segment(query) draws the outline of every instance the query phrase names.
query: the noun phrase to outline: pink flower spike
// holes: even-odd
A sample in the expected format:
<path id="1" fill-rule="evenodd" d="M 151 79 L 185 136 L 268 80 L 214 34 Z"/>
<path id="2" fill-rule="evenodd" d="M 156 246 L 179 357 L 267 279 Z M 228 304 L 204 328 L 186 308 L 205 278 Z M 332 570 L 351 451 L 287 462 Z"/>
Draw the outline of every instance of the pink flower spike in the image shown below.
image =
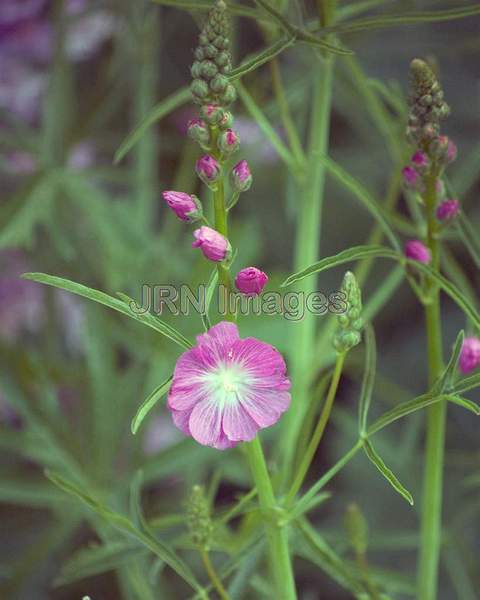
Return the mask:
<path id="1" fill-rule="evenodd" d="M 205 155 L 196 162 L 196 172 L 200 179 L 207 185 L 215 184 L 221 176 L 221 168 L 219 163 L 213 156 L 209 155 Z"/>
<path id="2" fill-rule="evenodd" d="M 197 197 L 183 192 L 169 191 L 164 191 L 162 195 L 167 204 L 173 211 L 179 219 L 188 222 L 193 222 L 202 217 L 202 207 Z"/>
<path id="3" fill-rule="evenodd" d="M 413 154 L 411 158 L 411 162 L 415 165 L 416 168 L 420 168 L 420 169 L 428 167 L 429 163 L 429 159 L 425 153 L 421 151 L 418 151 Z"/>
<path id="4" fill-rule="evenodd" d="M 174 422 L 178 428 L 201 444 L 222 450 L 233 447 L 239 442 L 252 441 L 259 430 L 274 425 L 290 404 L 290 382 L 286 374 L 286 365 L 281 355 L 274 347 L 254 338 L 240 339 L 237 325 L 227 322 L 221 322 L 197 338 L 197 345 L 181 355 L 177 362 L 168 398 L 168 403 Z"/>
<path id="5" fill-rule="evenodd" d="M 195 240 L 192 244 L 192 248 L 200 248 L 207 259 L 216 262 L 221 262 L 230 258 L 231 254 L 231 247 L 229 242 L 225 237 L 215 230 L 205 225 L 194 231 Z"/>
<path id="6" fill-rule="evenodd" d="M 235 283 L 238 290 L 245 295 L 259 295 L 262 291 L 268 281 L 268 276 L 262 271 L 255 267 L 247 267 L 238 272 L 235 279 Z"/>
<path id="7" fill-rule="evenodd" d="M 431 254 L 429 249 L 421 242 L 417 240 L 410 240 L 405 245 L 405 256 L 410 259 L 426 264 L 429 264 L 431 260 Z"/>
<path id="8" fill-rule="evenodd" d="M 480 339 L 477 337 L 471 336 L 465 338 L 461 350 L 459 362 L 459 369 L 463 374 L 467 374 L 473 370 L 480 366 Z"/>
<path id="9" fill-rule="evenodd" d="M 458 200 L 454 199 L 447 199 L 442 202 L 437 208 L 436 214 L 439 221 L 448 221 L 456 217 L 460 209 L 460 204 Z"/>
<path id="10" fill-rule="evenodd" d="M 418 171 L 414 168 L 410 166 L 407 166 L 402 169 L 402 173 L 404 184 L 408 187 L 413 189 L 417 189 L 419 183 L 420 177 Z"/>

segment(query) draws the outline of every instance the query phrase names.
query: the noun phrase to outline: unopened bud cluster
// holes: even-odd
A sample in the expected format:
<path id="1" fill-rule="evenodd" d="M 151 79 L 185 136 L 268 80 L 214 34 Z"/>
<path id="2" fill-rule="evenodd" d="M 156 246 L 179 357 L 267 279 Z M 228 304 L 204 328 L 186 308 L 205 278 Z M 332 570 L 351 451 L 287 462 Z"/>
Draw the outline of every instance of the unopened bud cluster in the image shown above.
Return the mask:
<path id="1" fill-rule="evenodd" d="M 435 214 L 438 221 L 444 226 L 451 222 L 459 213 L 460 207 L 458 200 L 446 197 L 445 186 L 441 178 L 445 168 L 457 158 L 457 147 L 446 135 L 440 135 L 440 122 L 447 117 L 450 111 L 449 107 L 444 100 L 444 95 L 437 77 L 430 66 L 422 59 L 414 59 L 410 66 L 410 76 L 411 90 L 409 100 L 410 108 L 408 124 L 406 133 L 408 141 L 416 147 L 410 159 L 410 163 L 402 169 L 403 182 L 406 189 L 417 193 L 422 197 L 434 183 L 435 197 Z M 430 263 L 430 252 L 419 240 L 413 240 L 406 244 L 405 251 L 408 258 L 425 263 Z"/>
<path id="2" fill-rule="evenodd" d="M 363 326 L 363 321 L 361 317 L 362 308 L 361 293 L 358 283 L 353 273 L 347 272 L 344 277 L 341 288 L 341 290 L 345 296 L 345 300 L 347 307 L 347 311 L 337 317 L 338 327 L 333 339 L 333 344 L 336 351 L 341 354 L 346 352 L 361 342 L 361 330 Z"/>
<path id="3" fill-rule="evenodd" d="M 209 550 L 213 533 L 213 524 L 211 519 L 208 501 L 205 495 L 203 487 L 195 485 L 187 502 L 187 523 L 191 539 L 194 545 L 203 550 Z"/>

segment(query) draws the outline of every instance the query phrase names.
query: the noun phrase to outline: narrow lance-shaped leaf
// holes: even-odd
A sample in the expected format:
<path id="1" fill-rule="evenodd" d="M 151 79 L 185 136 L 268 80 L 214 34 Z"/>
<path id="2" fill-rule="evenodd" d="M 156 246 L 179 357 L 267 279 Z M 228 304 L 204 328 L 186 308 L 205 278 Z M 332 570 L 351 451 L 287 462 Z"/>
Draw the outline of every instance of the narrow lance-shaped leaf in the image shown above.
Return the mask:
<path id="1" fill-rule="evenodd" d="M 462 379 L 455 384 L 449 391 L 455 394 L 460 394 L 475 388 L 480 387 L 480 372 L 473 375 Z"/>
<path id="2" fill-rule="evenodd" d="M 456 339 L 450 359 L 444 371 L 433 388 L 433 391 L 439 393 L 443 393 L 450 385 L 456 373 L 459 359 L 464 339 L 464 332 L 462 329 L 458 334 Z"/>
<path id="3" fill-rule="evenodd" d="M 171 376 L 151 392 L 141 405 L 131 423 L 131 430 L 133 434 L 136 434 L 140 426 L 147 415 L 154 407 L 159 400 L 167 393 L 171 385 L 172 380 L 172 376 Z"/>
<path id="4" fill-rule="evenodd" d="M 102 304 L 127 316 L 155 330 L 184 348 L 188 349 L 193 346 L 186 338 L 172 327 L 168 325 L 156 317 L 147 312 L 143 313 L 133 311 L 128 303 L 95 289 L 71 281 L 66 279 L 42 273 L 27 273 L 21 276 L 29 280 L 62 289 Z M 125 296 L 123 296 L 132 302 L 134 301 Z"/>
<path id="5" fill-rule="evenodd" d="M 325 258 L 298 272 L 291 275 L 282 283 L 282 287 L 286 287 L 310 275 L 316 274 L 323 271 L 351 261 L 367 258 L 383 257 L 384 258 L 398 258 L 397 253 L 383 246 L 375 245 L 364 245 L 352 247 L 335 255 Z"/>
<path id="6" fill-rule="evenodd" d="M 372 396 L 375 381 L 377 356 L 375 334 L 372 326 L 368 322 L 365 327 L 365 366 L 362 383 L 359 406 L 359 430 L 361 435 L 366 434 L 367 424 L 367 418 Z"/>
<path id="7" fill-rule="evenodd" d="M 394 474 L 385 464 L 381 457 L 378 455 L 369 441 L 365 439 L 365 443 L 363 447 L 367 456 L 370 460 L 387 480 L 398 493 L 402 496 L 412 505 L 414 504 L 413 498 L 409 491 L 403 486 Z"/>
<path id="8" fill-rule="evenodd" d="M 211 328 L 211 323 L 209 317 L 209 310 L 212 299 L 215 292 L 218 280 L 218 270 L 214 269 L 209 279 L 205 292 L 205 313 L 201 315 L 202 320 L 205 330 L 207 331 Z"/>
<path id="9" fill-rule="evenodd" d="M 480 239 L 478 235 L 478 228 L 474 228 L 465 214 L 461 210 L 456 220 L 457 230 L 461 239 L 471 256 L 477 267 L 480 268 Z"/>
<path id="10" fill-rule="evenodd" d="M 275 42 L 262 51 L 252 56 L 230 72 L 229 77 L 230 80 L 235 80 L 258 68 L 271 60 L 293 44 L 295 41 L 295 37 L 286 37 Z"/>

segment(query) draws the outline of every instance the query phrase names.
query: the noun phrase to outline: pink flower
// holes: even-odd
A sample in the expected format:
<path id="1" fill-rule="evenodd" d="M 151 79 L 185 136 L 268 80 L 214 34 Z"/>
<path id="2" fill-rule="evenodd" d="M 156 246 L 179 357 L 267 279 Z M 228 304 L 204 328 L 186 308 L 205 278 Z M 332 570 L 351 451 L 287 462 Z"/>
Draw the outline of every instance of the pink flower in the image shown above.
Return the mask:
<path id="1" fill-rule="evenodd" d="M 215 230 L 207 226 L 203 226 L 193 232 L 196 239 L 192 244 L 192 248 L 200 248 L 206 258 L 215 262 L 220 262 L 229 258 L 231 254 L 231 247 L 229 242 L 225 237 Z"/>
<path id="2" fill-rule="evenodd" d="M 239 147 L 240 143 L 240 139 L 238 135 L 233 129 L 228 129 L 220 135 L 218 139 L 218 147 L 222 152 L 230 154 L 236 151 Z"/>
<path id="3" fill-rule="evenodd" d="M 437 209 L 436 213 L 438 220 L 443 221 L 451 220 L 458 214 L 460 207 L 459 201 L 455 199 L 448 199 L 441 202 Z"/>
<path id="4" fill-rule="evenodd" d="M 231 184 L 234 189 L 239 192 L 243 192 L 248 190 L 251 186 L 252 182 L 252 177 L 249 166 L 246 160 L 242 160 L 235 165 L 231 172 L 230 177 Z"/>
<path id="5" fill-rule="evenodd" d="M 460 370 L 463 374 L 467 374 L 471 371 L 477 368 L 480 364 L 480 339 L 476 337 L 473 336 L 465 338 L 461 351 L 459 362 L 459 366 Z"/>
<path id="6" fill-rule="evenodd" d="M 172 412 L 173 420 L 177 427 L 201 444 L 224 450 L 234 446 L 239 442 L 252 440 L 260 429 L 274 425 L 290 404 L 290 382 L 286 374 L 286 365 L 281 355 L 274 347 L 254 338 L 240 339 L 236 324 L 222 321 L 207 332 L 197 337 L 197 346 L 181 355 L 177 362 L 168 398 L 168 405 Z"/>
<path id="7" fill-rule="evenodd" d="M 421 178 L 417 170 L 411 166 L 407 166 L 402 169 L 402 174 L 404 183 L 408 188 L 417 189 L 421 180 Z"/>
<path id="8" fill-rule="evenodd" d="M 268 276 L 262 271 L 255 267 L 248 267 L 239 271 L 235 279 L 235 283 L 238 290 L 244 294 L 249 295 L 256 295 L 260 294 L 268 281 Z"/>
<path id="9" fill-rule="evenodd" d="M 410 259 L 426 264 L 430 263 L 431 259 L 431 254 L 429 249 L 421 242 L 417 240 L 410 240 L 405 245 L 405 256 Z"/>
<path id="10" fill-rule="evenodd" d="M 418 151 L 413 154 L 411 158 L 411 162 L 415 165 L 416 168 L 420 168 L 420 169 L 428 167 L 429 163 L 429 159 L 425 153 L 421 151 Z"/>
<path id="11" fill-rule="evenodd" d="M 209 155 L 205 155 L 199 159 L 196 164 L 196 172 L 199 177 L 206 185 L 210 185 L 215 183 L 221 175 L 221 168 L 219 163 L 213 156 Z"/>
<path id="12" fill-rule="evenodd" d="M 202 217 L 202 208 L 200 203 L 196 196 L 182 192 L 170 191 L 164 191 L 162 195 L 167 204 L 180 219 L 187 222 L 192 222 Z"/>

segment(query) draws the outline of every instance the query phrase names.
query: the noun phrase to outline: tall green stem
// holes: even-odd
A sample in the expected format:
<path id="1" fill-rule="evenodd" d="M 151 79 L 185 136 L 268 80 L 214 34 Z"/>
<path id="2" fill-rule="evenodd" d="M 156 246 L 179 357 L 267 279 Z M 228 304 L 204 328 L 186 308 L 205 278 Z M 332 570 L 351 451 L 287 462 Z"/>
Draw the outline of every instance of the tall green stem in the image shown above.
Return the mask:
<path id="1" fill-rule="evenodd" d="M 312 120 L 309 143 L 305 184 L 299 192 L 299 210 L 296 234 L 294 266 L 294 271 L 301 270 L 317 260 L 319 249 L 325 173 L 325 168 L 318 162 L 318 156 L 328 153 L 328 145 L 334 58 L 328 56 L 319 64 L 314 75 L 312 111 Z M 308 404 L 308 392 L 309 388 L 308 367 L 311 363 L 315 346 L 316 316 L 307 311 L 303 319 L 294 325 L 292 345 L 291 368 L 293 385 L 292 392 L 292 405 L 284 419 L 285 432 L 282 438 L 282 445 L 284 449 L 284 482 L 289 481 L 297 438 Z M 303 280 L 298 290 L 306 296 L 316 290 L 316 278 L 310 277 Z"/>
<path id="2" fill-rule="evenodd" d="M 435 600 L 437 596 L 437 581 L 441 539 L 442 490 L 446 416 L 446 401 L 441 401 L 427 409 L 427 431 L 421 529 L 421 540 L 418 577 L 418 599 L 423 600 Z M 429 375 L 429 379 L 431 386 L 442 370 L 443 361 L 440 304 L 439 289 L 433 281 L 427 281 L 427 289 L 429 302 L 426 306 L 426 321 Z M 439 271 L 440 253 L 435 215 L 436 197 L 436 174 L 433 168 L 427 182 L 427 189 L 425 195 L 425 202 L 428 220 L 428 236 L 427 241 L 432 257 L 431 267 Z"/>
<path id="3" fill-rule="evenodd" d="M 245 444 L 252 476 L 257 490 L 260 506 L 264 514 L 269 550 L 270 560 L 275 582 L 276 598 L 284 600 L 293 600 L 297 599 L 292 565 L 288 545 L 288 532 L 285 525 L 280 524 L 275 517 L 275 512 L 277 505 L 259 437 L 257 436 L 252 442 Z"/>

